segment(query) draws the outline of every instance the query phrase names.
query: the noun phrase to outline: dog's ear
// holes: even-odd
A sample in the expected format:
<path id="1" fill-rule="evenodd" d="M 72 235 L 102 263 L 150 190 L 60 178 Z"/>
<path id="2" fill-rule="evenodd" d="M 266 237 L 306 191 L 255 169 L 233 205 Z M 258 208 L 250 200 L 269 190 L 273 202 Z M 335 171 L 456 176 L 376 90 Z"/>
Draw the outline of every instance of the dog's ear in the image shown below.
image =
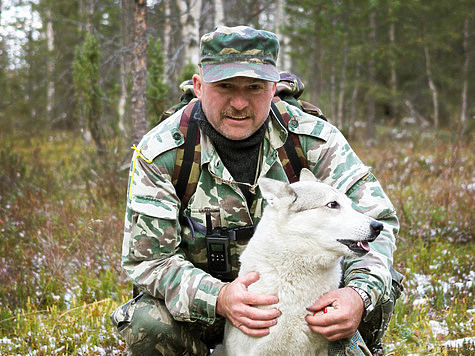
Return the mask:
<path id="1" fill-rule="evenodd" d="M 290 187 L 289 183 L 267 178 L 263 177 L 258 179 L 259 186 L 261 190 L 262 195 L 269 205 L 274 206 L 277 202 L 285 200 L 290 205 L 297 197 L 295 191 Z"/>
<path id="2" fill-rule="evenodd" d="M 300 181 L 313 181 L 317 182 L 319 181 L 310 170 L 306 168 L 302 168 L 302 169 L 300 173 Z"/>

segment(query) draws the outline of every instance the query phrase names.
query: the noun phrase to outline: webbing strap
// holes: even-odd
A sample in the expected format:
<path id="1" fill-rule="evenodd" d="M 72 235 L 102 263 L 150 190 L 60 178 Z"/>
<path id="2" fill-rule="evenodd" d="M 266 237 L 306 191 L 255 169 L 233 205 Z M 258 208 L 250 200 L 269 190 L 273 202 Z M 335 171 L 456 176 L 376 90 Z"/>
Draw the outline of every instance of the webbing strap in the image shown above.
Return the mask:
<path id="1" fill-rule="evenodd" d="M 199 106 L 195 104 L 190 114 L 188 126 L 185 139 L 183 159 L 178 178 L 175 188 L 178 198 L 182 200 L 186 191 L 193 163 L 196 142 L 198 131 L 198 126 L 197 122 L 194 117 Z"/>
<path id="2" fill-rule="evenodd" d="M 194 161 L 194 157 L 198 131 L 198 125 L 194 117 L 199 106 L 195 103 L 190 114 L 185 140 L 183 158 L 175 187 L 178 198 L 183 202 L 183 201 L 189 181 L 191 171 Z M 303 166 L 295 148 L 295 144 L 292 139 L 293 134 L 289 133 L 283 147 L 289 161 L 290 165 L 286 165 L 285 170 L 290 182 L 298 181 L 299 174 Z M 277 119 L 284 127 L 288 127 L 288 122 L 286 122 L 276 105 L 272 101 L 271 105 L 272 111 Z"/>
<path id="3" fill-rule="evenodd" d="M 298 179 L 300 172 L 303 168 L 300 160 L 296 151 L 295 146 L 292 140 L 290 131 L 288 133 L 287 138 L 284 144 L 284 148 L 287 155 L 293 171 L 293 176 Z M 271 101 L 271 107 L 274 114 L 278 120 L 284 127 L 288 128 L 288 123 L 285 122 L 279 110 L 275 104 Z M 288 176 L 289 179 L 292 183 L 292 177 Z"/>

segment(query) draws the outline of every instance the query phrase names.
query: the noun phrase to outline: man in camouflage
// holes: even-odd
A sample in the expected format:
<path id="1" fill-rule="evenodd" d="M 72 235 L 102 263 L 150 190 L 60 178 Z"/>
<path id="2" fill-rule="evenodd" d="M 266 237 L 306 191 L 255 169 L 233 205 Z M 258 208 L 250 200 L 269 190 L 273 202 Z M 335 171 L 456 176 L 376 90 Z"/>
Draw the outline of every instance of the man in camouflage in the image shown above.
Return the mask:
<path id="1" fill-rule="evenodd" d="M 131 355 L 206 355 L 221 340 L 226 319 L 243 332 L 256 337 L 267 335 L 271 326 L 278 322 L 280 311 L 271 306 L 277 302 L 277 296 L 252 294 L 246 288 L 260 278 L 255 272 L 236 278 L 239 267 L 238 259 L 247 241 L 231 241 L 232 271 L 230 278 L 223 280 L 212 276 L 208 271 L 205 236 L 179 221 L 179 210 L 198 224 L 205 224 L 205 214 L 210 212 L 213 225 L 231 228 L 258 224 L 265 205 L 256 181 L 263 176 L 284 181 L 288 180 L 276 150 L 285 143 L 288 132 L 276 119 L 269 107 L 279 78 L 275 63 L 278 52 L 278 40 L 273 33 L 241 26 L 232 28 L 221 26 L 201 38 L 200 74 L 193 77 L 194 89 L 199 107 L 192 118 L 198 121 L 200 130 L 201 166 L 194 193 L 184 207 L 178 197 L 173 182 L 178 147 L 184 143 L 184 137 L 179 129 L 181 116 L 188 112 L 186 106 L 145 135 L 134 154 L 130 173 L 122 259 L 123 268 L 141 294 L 116 310 L 112 317 Z M 371 245 L 371 251 L 365 257 L 344 260 L 342 287 L 325 295 L 308 308 L 310 314 L 305 318 L 310 328 L 330 340 L 330 355 L 371 355 L 357 329 L 362 320 L 370 319 L 376 310 L 390 302 L 392 260 L 399 224 L 392 205 L 368 167 L 361 162 L 342 135 L 334 126 L 282 101 L 291 117 L 288 129 L 298 135 L 308 166 L 318 179 L 344 192 L 351 198 L 356 209 L 382 222 L 385 229 Z M 313 314 L 327 306 L 333 306 L 332 312 Z M 256 305 L 266 305 L 267 309 L 259 309 Z"/>

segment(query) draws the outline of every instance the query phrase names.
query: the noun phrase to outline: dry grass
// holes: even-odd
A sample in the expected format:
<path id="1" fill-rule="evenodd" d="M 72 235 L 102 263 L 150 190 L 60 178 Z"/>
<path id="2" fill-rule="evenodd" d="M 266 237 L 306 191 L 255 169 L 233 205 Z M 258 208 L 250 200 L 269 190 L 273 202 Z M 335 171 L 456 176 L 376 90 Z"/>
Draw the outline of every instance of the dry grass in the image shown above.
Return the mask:
<path id="1" fill-rule="evenodd" d="M 61 133 L 53 135 L 27 139 L 16 137 L 0 137 L 6 148 L 1 149 L 0 196 L 0 355 L 120 354 L 123 348 L 108 320 L 109 312 L 130 295 L 130 285 L 125 282 L 119 267 L 127 173 L 118 169 L 124 154 L 97 155 L 83 148 L 81 140 L 72 135 Z M 377 145 L 370 148 L 356 142 L 353 146 L 364 162 L 371 165 L 396 207 L 401 221 L 401 228 L 395 260 L 396 268 L 406 275 L 405 291 L 399 302 L 385 340 L 390 355 L 438 355 L 442 354 L 473 355 L 475 334 L 473 320 L 474 307 L 473 285 L 475 270 L 473 235 L 475 178 L 474 144 L 446 134 L 412 134 L 399 139 L 401 132 L 382 131 Z M 471 337 L 472 344 L 456 348 L 449 342 Z"/>

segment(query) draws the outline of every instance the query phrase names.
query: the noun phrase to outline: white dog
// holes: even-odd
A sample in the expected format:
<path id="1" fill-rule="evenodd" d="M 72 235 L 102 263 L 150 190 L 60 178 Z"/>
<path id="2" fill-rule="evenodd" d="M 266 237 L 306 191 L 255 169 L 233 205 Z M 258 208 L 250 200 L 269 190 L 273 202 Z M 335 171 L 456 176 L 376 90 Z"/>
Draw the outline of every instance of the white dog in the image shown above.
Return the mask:
<path id="1" fill-rule="evenodd" d="M 269 335 L 260 338 L 247 336 L 227 322 L 225 330 L 224 347 L 228 356 L 273 355 L 328 355 L 328 342 L 324 337 L 311 331 L 305 319 L 309 312 L 305 309 L 317 301 L 325 292 L 338 288 L 341 277 L 340 258 L 346 256 L 365 255 L 369 250 L 368 242 L 373 241 L 382 229 L 382 224 L 352 209 L 351 200 L 342 193 L 326 184 L 319 182 L 309 170 L 303 169 L 298 183 L 290 184 L 261 177 L 259 184 L 263 197 L 269 202 L 254 235 L 240 258 L 241 264 L 240 275 L 255 271 L 259 273 L 261 279 L 249 286 L 249 291 L 279 296 L 279 303 L 267 308 L 278 308 L 282 313 L 275 326 L 271 326 Z"/>

